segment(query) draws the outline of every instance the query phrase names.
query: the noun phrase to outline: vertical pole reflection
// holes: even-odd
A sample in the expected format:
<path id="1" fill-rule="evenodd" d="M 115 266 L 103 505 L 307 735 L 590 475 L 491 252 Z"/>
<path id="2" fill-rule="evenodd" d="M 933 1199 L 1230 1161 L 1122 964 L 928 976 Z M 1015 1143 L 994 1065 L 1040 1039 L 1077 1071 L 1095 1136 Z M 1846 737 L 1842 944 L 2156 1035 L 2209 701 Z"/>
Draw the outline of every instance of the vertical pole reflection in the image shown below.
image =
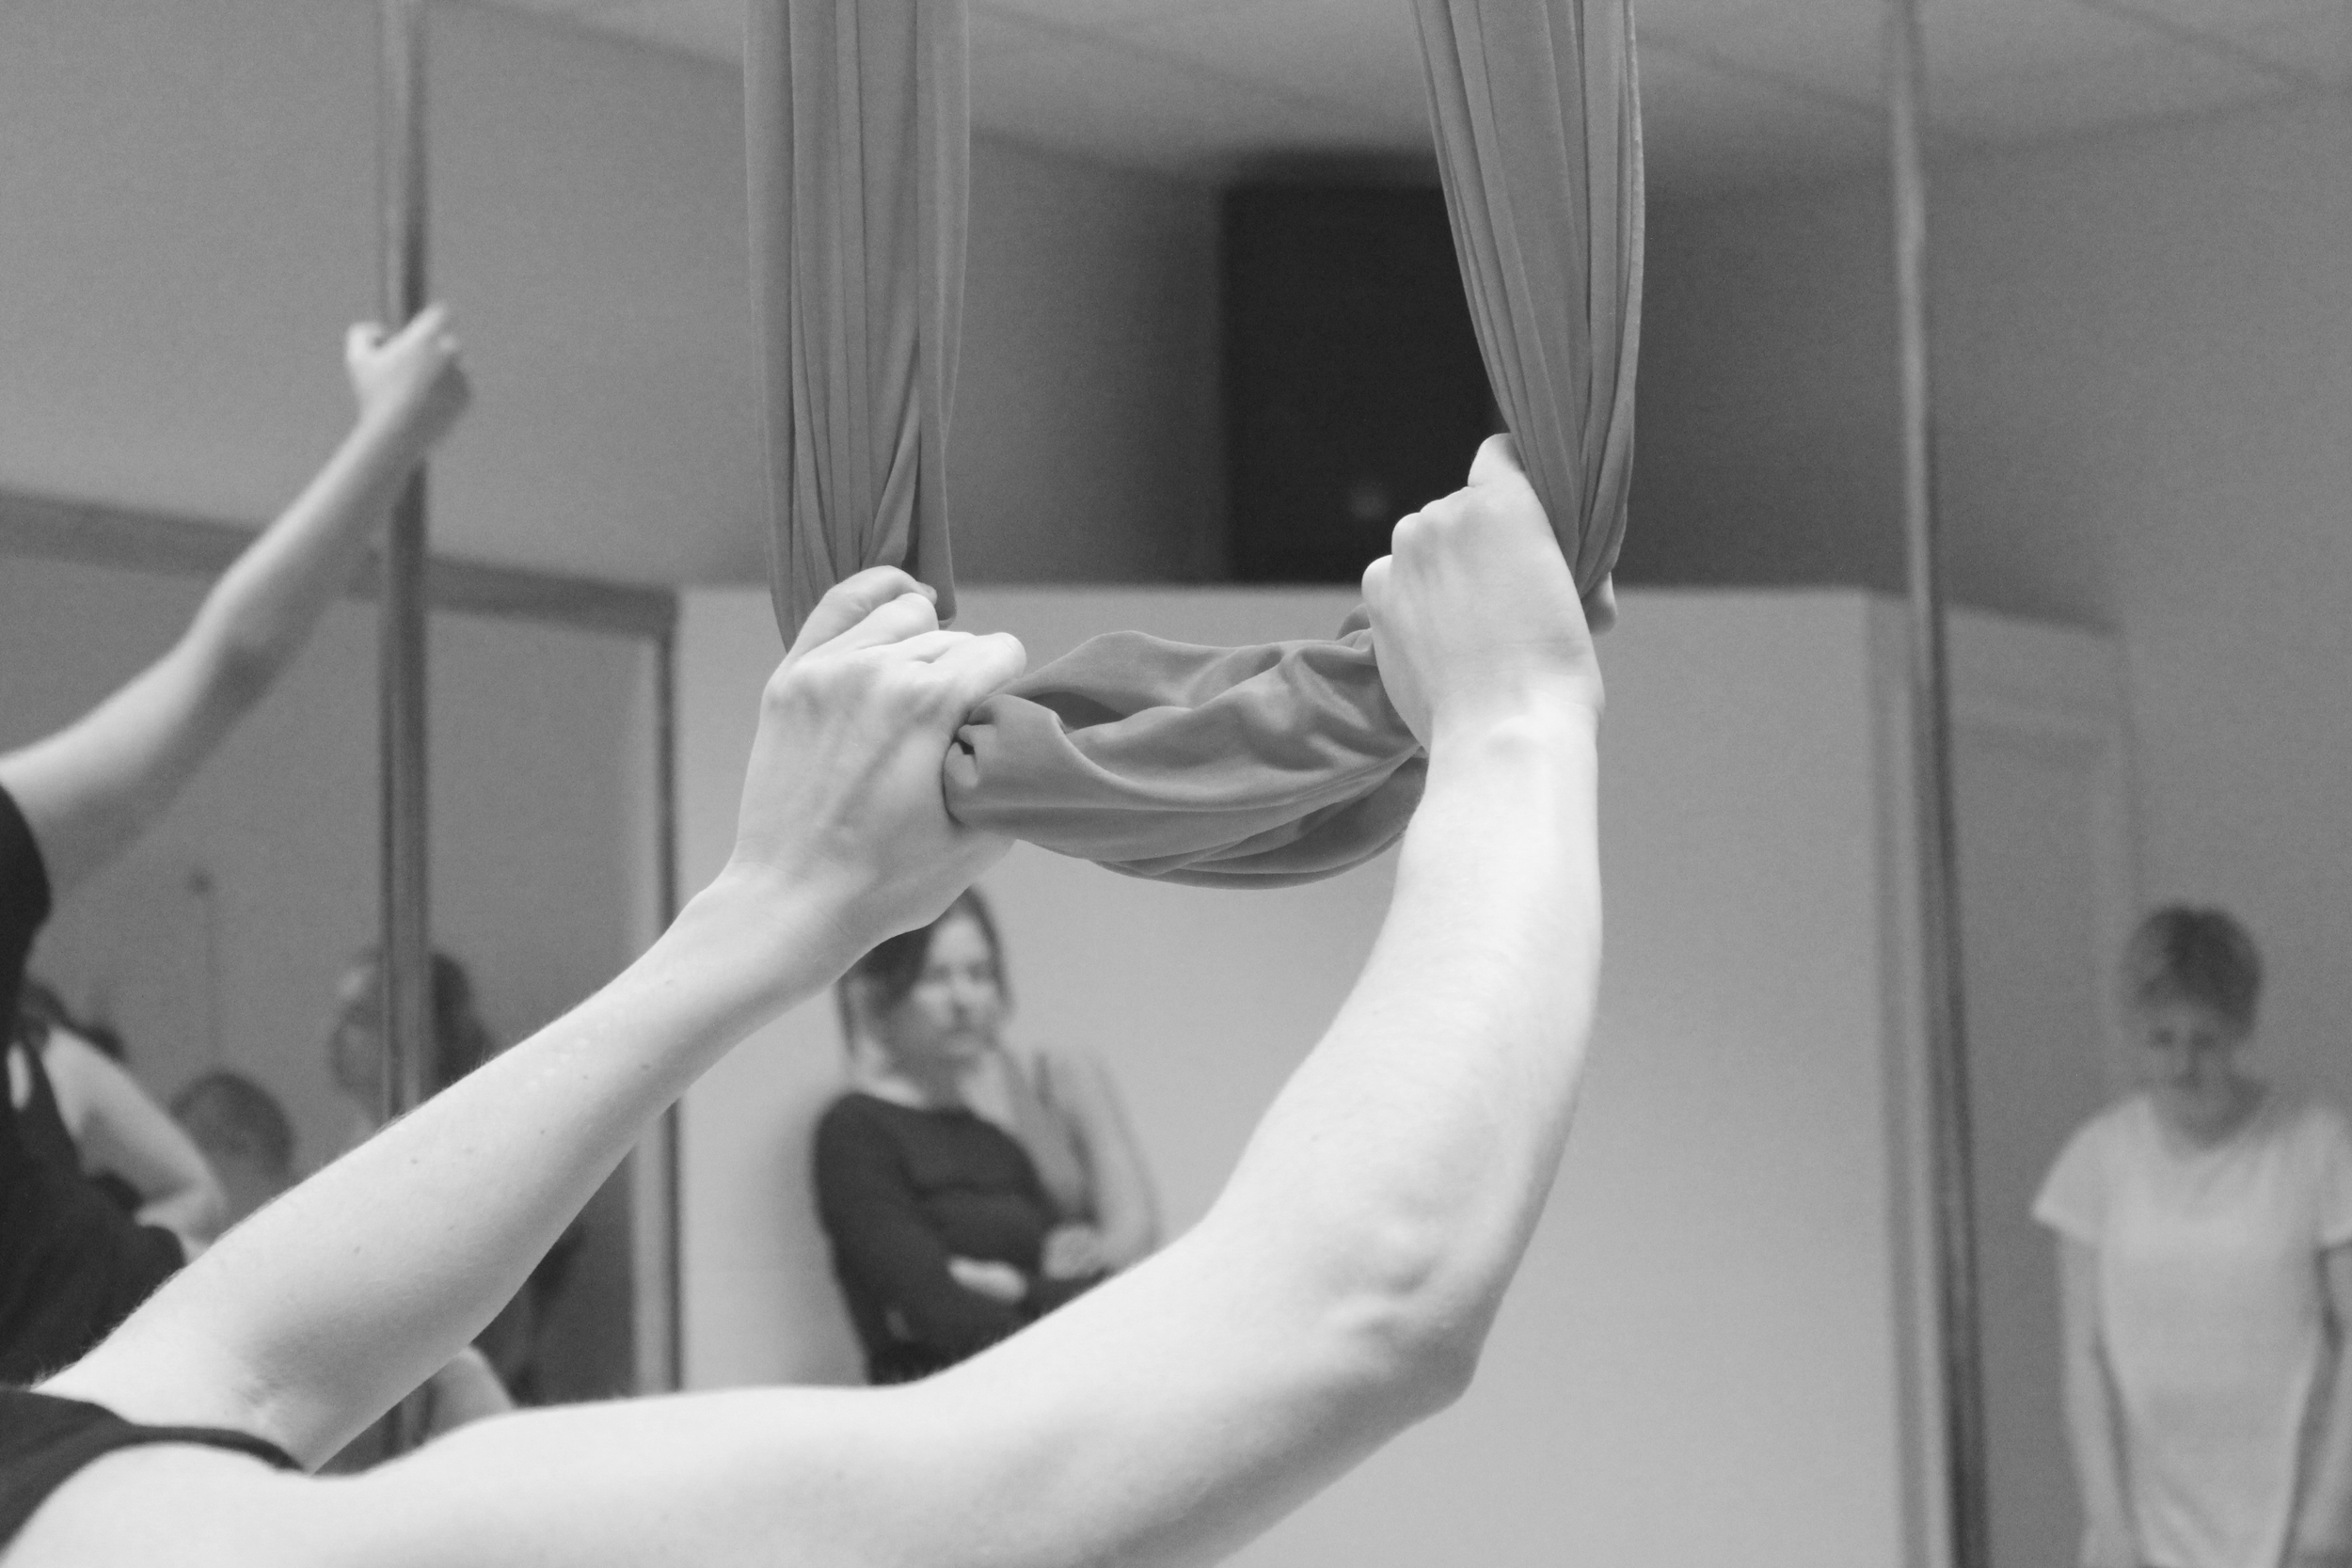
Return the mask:
<path id="1" fill-rule="evenodd" d="M 1950 1557 L 1955 1568 L 1988 1568 L 1989 1527 L 1969 1114 L 1970 1099 L 1959 898 L 1949 681 L 1934 487 L 1927 262 L 1926 182 L 1921 135 L 1924 62 L 1917 0 L 1887 0 L 1884 77 L 1889 121 L 1898 317 L 1903 513 L 1909 585 L 1911 703 L 1917 806 L 1921 948 L 1929 1072 Z"/>
<path id="2" fill-rule="evenodd" d="M 396 500 L 383 554 L 380 636 L 381 878 L 384 1119 L 407 1112 L 422 1096 L 430 1037 L 424 565 L 427 535 L 425 472 L 421 464 Z M 427 296 L 424 95 L 424 9 L 422 0 L 381 0 L 379 176 L 382 313 L 387 327 L 396 328 L 422 309 Z M 393 1452 L 407 1451 L 422 1440 L 426 1408 L 421 1395 L 411 1395 L 394 1415 Z"/>

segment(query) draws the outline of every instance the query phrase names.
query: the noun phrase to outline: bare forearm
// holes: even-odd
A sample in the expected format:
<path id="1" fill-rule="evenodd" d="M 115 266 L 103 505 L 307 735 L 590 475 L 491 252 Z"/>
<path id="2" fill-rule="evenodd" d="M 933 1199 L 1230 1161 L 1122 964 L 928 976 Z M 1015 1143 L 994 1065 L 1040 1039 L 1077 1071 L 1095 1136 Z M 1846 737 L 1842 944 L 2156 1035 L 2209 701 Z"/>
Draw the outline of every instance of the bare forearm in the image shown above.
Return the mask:
<path id="1" fill-rule="evenodd" d="M 213 589 L 186 631 L 165 655 L 70 727 L 0 760 L 0 778 L 31 822 L 55 890 L 61 895 L 118 853 L 167 808 L 244 715 L 264 695 L 348 580 L 399 484 L 421 451 L 422 436 L 410 418 L 388 412 L 363 418 L 326 467 L 275 525 L 245 551 Z"/>
<path id="2" fill-rule="evenodd" d="M 128 1183 L 143 1201 L 137 1217 L 144 1223 L 168 1227 L 192 1242 L 209 1241 L 219 1230 L 226 1198 L 201 1150 L 162 1107 L 150 1099 L 135 1079 L 85 1040 L 63 1031 L 55 1031 L 42 1054 L 62 1107 L 72 1106 L 69 1120 L 88 1169 L 114 1173 Z"/>
<path id="3" fill-rule="evenodd" d="M 2122 1538 L 2132 1533 L 2125 1491 L 2120 1436 L 2112 1395 L 2095 1349 L 2077 1346 L 2067 1350 L 2064 1394 L 2068 1438 L 2086 1525 L 2094 1531 Z"/>
<path id="4" fill-rule="evenodd" d="M 306 641 L 320 617 L 346 586 L 405 482 L 425 452 L 416 419 L 394 408 L 363 414 L 327 462 L 276 520 L 215 583 L 186 634 L 191 655 L 216 662 L 227 696 L 255 696 Z"/>
<path id="5" fill-rule="evenodd" d="M 57 1383 L 151 1419 L 193 1420 L 195 1413 L 273 1435 L 299 1457 L 321 1458 L 453 1356 L 492 1317 L 656 1115 L 708 1063 L 773 1009 L 816 990 L 837 965 L 825 911 L 804 901 L 779 924 L 774 908 L 723 885 L 704 894 L 648 954 L 595 998 L 467 1078 L 259 1213 L 157 1295 L 118 1336 Z M 234 1412 L 200 1407 L 226 1386 L 253 1396 L 253 1408 Z"/>
<path id="6" fill-rule="evenodd" d="M 1591 716 L 1575 711 L 1522 721 L 1453 748 L 1436 747 L 1426 795 L 1406 841 L 1392 909 L 1363 975 L 1323 1042 L 1277 1101 L 1229 1189 L 1229 1205 L 1295 1233 L 1302 1257 L 1390 1259 L 1406 1273 L 1421 1303 L 1445 1322 L 1481 1326 L 1518 1258 L 1557 1164 L 1583 1062 L 1599 958 L 1600 912 L 1595 835 L 1597 762 Z"/>
<path id="7" fill-rule="evenodd" d="M 144 1204 L 135 1216 L 140 1223 L 172 1230 L 192 1246 L 202 1245 L 217 1235 L 222 1226 L 224 1200 L 217 1187 L 210 1182 L 158 1197 Z"/>
<path id="8" fill-rule="evenodd" d="M 2325 1381 L 2326 1406 L 2297 1510 L 2295 1544 L 2303 1550 L 2352 1548 L 2352 1390 L 2345 1387 L 2352 1367 L 2347 1367 L 2342 1339 L 2335 1344 L 2333 1374 Z"/>

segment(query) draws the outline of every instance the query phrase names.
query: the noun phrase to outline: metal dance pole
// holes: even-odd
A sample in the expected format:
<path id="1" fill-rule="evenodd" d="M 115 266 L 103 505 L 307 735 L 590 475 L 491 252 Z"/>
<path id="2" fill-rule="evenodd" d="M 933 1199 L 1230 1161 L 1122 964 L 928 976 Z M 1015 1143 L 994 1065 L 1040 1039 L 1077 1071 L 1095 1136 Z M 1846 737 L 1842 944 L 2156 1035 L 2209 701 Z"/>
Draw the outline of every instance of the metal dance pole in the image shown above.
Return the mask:
<path id="1" fill-rule="evenodd" d="M 1906 539 L 1911 625 L 1911 701 L 1917 807 L 1921 942 L 1931 1107 L 1951 1560 L 1954 1568 L 1989 1568 L 1989 1544 L 1981 1370 L 1953 779 L 1949 683 L 1933 481 L 1927 266 L 1926 185 L 1921 137 L 1924 61 L 1916 0 L 1888 0 L 1884 61 L 1891 152 Z"/>
<path id="2" fill-rule="evenodd" d="M 384 1117 L 389 1121 L 421 1100 L 431 1038 L 426 767 L 426 626 L 423 579 L 427 532 L 425 473 L 421 463 L 396 500 L 383 554 L 380 638 L 381 878 Z M 422 0 L 381 0 L 382 68 L 378 134 L 382 313 L 389 328 L 412 319 L 426 304 L 426 179 L 424 109 L 424 11 Z M 422 1441 L 425 1410 L 421 1397 L 411 1395 L 393 1415 L 393 1452 L 405 1452 Z"/>

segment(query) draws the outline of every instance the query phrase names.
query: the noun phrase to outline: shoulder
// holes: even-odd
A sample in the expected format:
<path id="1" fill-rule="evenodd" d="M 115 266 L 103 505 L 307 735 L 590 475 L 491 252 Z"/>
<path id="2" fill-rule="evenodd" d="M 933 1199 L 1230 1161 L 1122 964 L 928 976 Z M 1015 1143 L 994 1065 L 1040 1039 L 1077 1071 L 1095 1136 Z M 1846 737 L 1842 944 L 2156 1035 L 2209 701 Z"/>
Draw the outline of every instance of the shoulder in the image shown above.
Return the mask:
<path id="1" fill-rule="evenodd" d="M 2108 1106 L 2079 1126 L 2063 1146 L 2035 1197 L 2030 1211 L 2037 1221 L 2077 1241 L 2095 1242 L 2104 1225 L 2110 1196 L 2146 1140 L 2144 1133 L 2147 1108 L 2137 1094 Z"/>
<path id="2" fill-rule="evenodd" d="M 829 1172 L 891 1161 L 911 1136 L 919 1135 L 919 1130 L 909 1126 L 906 1118 L 916 1114 L 863 1092 L 851 1092 L 835 1099 L 818 1117 L 813 1139 L 814 1157 L 820 1180 Z"/>
<path id="3" fill-rule="evenodd" d="M 843 1093 L 830 1102 L 818 1117 L 818 1127 L 857 1128 L 878 1128 L 895 1126 L 914 1112 L 875 1095 L 857 1088 Z"/>
<path id="4" fill-rule="evenodd" d="M 2269 1102 L 2265 1107 L 2271 1128 L 2270 1136 L 2303 1150 L 2329 1156 L 2352 1152 L 2352 1121 L 2341 1107 L 2325 1099 L 2281 1086 L 2274 1086 L 2268 1091 Z"/>

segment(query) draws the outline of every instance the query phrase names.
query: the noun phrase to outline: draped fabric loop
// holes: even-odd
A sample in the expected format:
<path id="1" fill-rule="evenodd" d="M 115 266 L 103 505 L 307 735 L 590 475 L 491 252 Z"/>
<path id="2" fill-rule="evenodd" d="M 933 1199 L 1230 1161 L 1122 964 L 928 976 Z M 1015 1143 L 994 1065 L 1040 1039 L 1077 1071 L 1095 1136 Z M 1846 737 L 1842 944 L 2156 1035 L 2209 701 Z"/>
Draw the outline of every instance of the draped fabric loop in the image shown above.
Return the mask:
<path id="1" fill-rule="evenodd" d="M 945 462 L 959 340 L 969 181 L 966 0 L 750 0 L 746 87 L 754 277 L 763 336 L 774 606 L 786 641 L 834 581 L 872 564 L 898 564 L 938 590 L 942 619 L 953 613 Z M 977 709 L 944 764 L 947 808 L 960 819 L 1138 876 L 1230 886 L 1277 886 L 1335 874 L 1377 854 L 1401 833 L 1420 795 L 1423 759 L 1382 686 L 1361 610 L 1336 635 L 1242 649 L 1200 648 L 1128 632 L 1095 639 L 1009 686 Z M 1612 571 L 1622 538 L 1630 462 L 1642 257 L 1642 171 L 1631 17 L 1627 0 L 1409 0 L 1417 13 L 1441 178 L 1477 339 L 1497 402 L 1581 589 L 1590 594 Z"/>

